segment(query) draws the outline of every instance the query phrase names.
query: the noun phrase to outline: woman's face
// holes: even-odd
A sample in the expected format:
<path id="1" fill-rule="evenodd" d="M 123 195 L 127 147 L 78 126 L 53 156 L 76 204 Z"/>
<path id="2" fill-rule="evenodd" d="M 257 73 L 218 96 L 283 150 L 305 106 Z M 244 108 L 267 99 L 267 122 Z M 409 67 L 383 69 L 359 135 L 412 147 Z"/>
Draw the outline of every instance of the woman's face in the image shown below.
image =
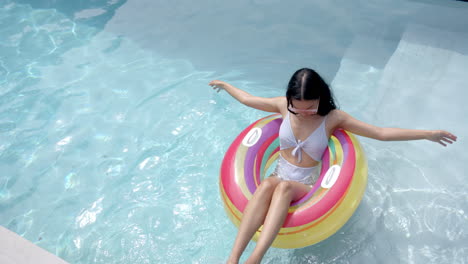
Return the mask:
<path id="1" fill-rule="evenodd" d="M 289 106 L 289 110 L 302 116 L 310 116 L 315 115 L 317 114 L 320 100 L 319 99 L 313 100 L 296 100 L 294 99 L 290 102 L 293 103 Z"/>

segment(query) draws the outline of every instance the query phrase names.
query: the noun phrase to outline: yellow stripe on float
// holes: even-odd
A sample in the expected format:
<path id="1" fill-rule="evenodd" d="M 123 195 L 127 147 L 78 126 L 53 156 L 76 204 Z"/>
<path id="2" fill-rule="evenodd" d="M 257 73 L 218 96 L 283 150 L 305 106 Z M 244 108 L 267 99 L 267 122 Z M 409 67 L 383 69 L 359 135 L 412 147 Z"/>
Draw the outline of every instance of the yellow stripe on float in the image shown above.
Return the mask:
<path id="1" fill-rule="evenodd" d="M 288 212 L 291 213 L 296 211 L 300 211 L 307 210 L 319 201 L 328 191 L 328 189 L 323 189 L 320 187 L 312 197 L 311 197 L 306 201 L 305 201 L 301 204 L 291 207 L 290 207 Z M 342 164 L 344 152 L 343 153 L 343 148 L 341 144 L 338 139 L 334 136 L 332 136 L 331 139 L 333 142 L 335 151 L 335 155 L 329 148 L 329 157 L 330 157 L 328 166 L 325 168 L 328 168 L 337 163 Z"/>
<path id="2" fill-rule="evenodd" d="M 269 170 L 270 166 L 278 159 L 280 151 L 279 153 L 279 151 L 275 153 L 274 153 L 271 158 L 269 158 L 265 166 L 264 173 Z"/>
<path id="3" fill-rule="evenodd" d="M 245 180 L 244 169 L 244 165 L 246 157 L 246 154 L 249 148 L 240 143 L 237 150 L 235 154 L 235 158 L 234 162 L 235 172 L 236 181 L 244 196 L 249 200 L 251 199 L 253 195 L 248 188 Z M 279 117 L 275 116 L 270 117 L 264 120 L 260 121 L 254 126 L 250 129 L 257 128 L 263 128 L 266 124 Z M 257 186 L 259 184 L 255 179 Z M 254 174 L 255 172 L 255 166 L 254 168 Z"/>
<path id="4" fill-rule="evenodd" d="M 228 216 L 235 225 L 237 227 L 240 225 L 240 221 L 242 217 L 242 214 L 231 201 L 225 192 L 223 187 L 220 185 L 221 196 L 223 200 L 224 203 L 223 204 L 226 212 Z"/>
<path id="5" fill-rule="evenodd" d="M 301 232 L 295 232 L 301 227 L 281 229 L 279 234 L 273 243 L 273 247 L 288 248 L 293 248 L 304 247 L 321 241 L 327 238 L 333 234 L 347 222 L 357 208 L 366 188 L 367 176 L 367 169 L 365 157 L 361 147 L 353 135 L 349 134 L 356 150 L 356 163 L 354 175 L 351 184 L 339 205 L 325 217 L 306 225 L 301 228 L 307 228 Z"/>

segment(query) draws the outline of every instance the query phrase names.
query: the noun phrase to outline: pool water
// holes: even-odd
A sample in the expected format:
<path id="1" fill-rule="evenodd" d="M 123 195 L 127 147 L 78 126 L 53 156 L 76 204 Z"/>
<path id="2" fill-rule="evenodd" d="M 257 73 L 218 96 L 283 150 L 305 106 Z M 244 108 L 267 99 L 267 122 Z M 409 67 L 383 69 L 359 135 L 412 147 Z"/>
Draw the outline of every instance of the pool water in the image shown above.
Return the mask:
<path id="1" fill-rule="evenodd" d="M 459 136 L 458 143 L 445 148 L 431 142 L 383 142 L 360 138 L 368 158 L 369 180 L 363 201 L 349 222 L 333 236 L 319 244 L 296 250 L 269 249 L 263 263 L 465 263 L 468 257 L 467 153 L 463 135 L 468 128 L 466 112 L 468 57 L 468 4 L 455 1 L 355 1 L 300 1 L 295 4 L 271 0 L 218 2 L 208 1 L 178 3 L 146 0 L 54 1 L 0 1 L 0 224 L 71 263 L 224 263 L 229 253 L 237 231 L 225 214 L 219 193 L 218 178 L 221 160 L 230 143 L 243 128 L 267 114 L 243 106 L 224 93 L 216 93 L 206 84 L 212 79 L 222 79 L 258 96 L 282 96 L 289 77 L 298 67 L 315 67 L 331 84 L 341 108 L 357 118 L 376 125 L 428 129 L 446 129 Z M 251 242 L 244 255 L 251 253 L 255 245 Z"/>

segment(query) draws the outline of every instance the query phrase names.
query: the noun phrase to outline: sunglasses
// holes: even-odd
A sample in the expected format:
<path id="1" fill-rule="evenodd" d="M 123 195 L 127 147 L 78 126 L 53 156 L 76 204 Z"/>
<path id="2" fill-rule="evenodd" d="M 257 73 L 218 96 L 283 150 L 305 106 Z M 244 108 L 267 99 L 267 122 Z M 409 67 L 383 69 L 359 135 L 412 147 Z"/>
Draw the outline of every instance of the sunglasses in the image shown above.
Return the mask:
<path id="1" fill-rule="evenodd" d="M 318 112 L 318 108 L 314 109 L 299 109 L 292 107 L 290 107 L 288 108 L 290 112 L 302 114 L 316 114 Z"/>
<path id="2" fill-rule="evenodd" d="M 316 114 L 318 111 L 319 105 L 317 105 L 317 108 L 313 109 L 299 109 L 292 106 L 288 106 L 288 109 L 291 113 L 296 114 Z"/>

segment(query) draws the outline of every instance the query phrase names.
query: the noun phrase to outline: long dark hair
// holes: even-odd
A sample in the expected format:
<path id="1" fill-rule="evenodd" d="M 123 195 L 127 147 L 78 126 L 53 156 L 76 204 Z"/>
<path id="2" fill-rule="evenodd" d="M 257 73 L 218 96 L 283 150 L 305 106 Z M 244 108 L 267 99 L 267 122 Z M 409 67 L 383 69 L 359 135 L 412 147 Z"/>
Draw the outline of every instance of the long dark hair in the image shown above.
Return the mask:
<path id="1" fill-rule="evenodd" d="M 321 116 L 325 116 L 331 111 L 337 108 L 335 104 L 333 95 L 329 86 L 317 72 L 311 69 L 307 68 L 303 68 L 296 71 L 291 78 L 288 84 L 288 87 L 286 92 L 286 96 L 288 104 L 288 109 L 292 114 L 297 114 L 289 110 L 289 106 L 292 106 L 292 99 L 299 100 L 315 100 L 320 99 L 319 107 L 317 113 Z"/>

